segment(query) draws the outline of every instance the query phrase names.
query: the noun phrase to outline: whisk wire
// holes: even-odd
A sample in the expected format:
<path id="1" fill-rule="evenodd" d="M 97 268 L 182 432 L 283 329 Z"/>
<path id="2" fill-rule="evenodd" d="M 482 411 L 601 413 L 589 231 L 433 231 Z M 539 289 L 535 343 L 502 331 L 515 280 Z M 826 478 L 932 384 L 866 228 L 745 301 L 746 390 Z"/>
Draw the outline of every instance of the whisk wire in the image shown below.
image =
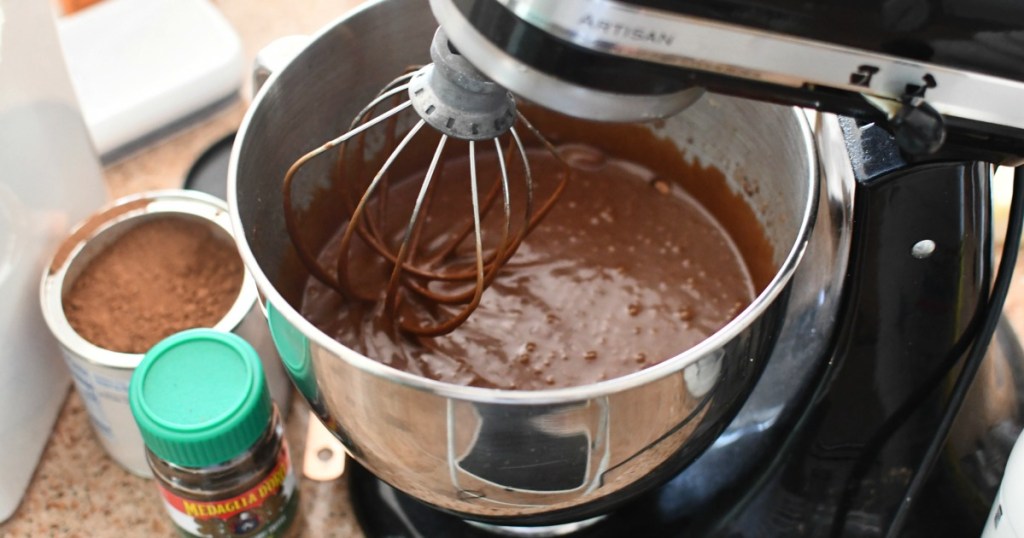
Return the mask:
<path id="1" fill-rule="evenodd" d="M 350 218 L 340 243 L 341 254 L 338 258 L 337 269 L 337 282 L 341 292 L 349 295 L 360 296 L 351 285 L 348 268 L 349 258 L 349 248 L 352 237 L 362 220 L 365 209 L 374 192 L 392 165 L 421 128 L 426 124 L 421 119 L 403 138 L 390 154 L 386 161 L 378 171 L 364 192 Z M 389 254 L 383 246 L 376 241 L 368 241 L 369 245 L 383 255 Z M 398 256 L 398 261 L 393 261 L 396 271 L 401 264 L 401 250 Z M 414 211 L 419 211 L 419 199 Z M 373 300 L 372 296 L 363 298 L 367 300 Z M 426 181 L 424 186 L 428 185 L 430 181 Z M 439 147 L 443 147 L 443 141 Z"/>
<path id="2" fill-rule="evenodd" d="M 527 220 L 527 224 L 518 243 L 537 226 L 554 206 L 568 184 L 571 167 L 564 159 L 556 147 L 521 113 L 517 112 L 517 117 L 545 148 L 553 156 L 561 163 L 565 171 L 561 176 L 553 191 L 541 206 L 534 217 Z M 517 132 L 513 127 L 510 131 L 515 139 L 523 160 L 528 193 L 527 198 L 528 212 L 532 211 L 533 199 L 533 179 L 528 157 L 525 149 Z M 514 255 L 514 251 L 508 255 Z"/>
<path id="3" fill-rule="evenodd" d="M 504 113 L 510 120 L 503 131 L 474 138 L 446 131 L 454 119 L 449 118 L 446 125 L 439 125 L 429 101 L 413 100 L 423 90 L 423 80 L 432 70 L 415 68 L 390 82 L 353 117 L 348 131 L 302 156 L 287 171 L 283 184 L 286 227 L 299 258 L 314 277 L 347 298 L 371 303 L 383 299 L 380 311 L 401 331 L 421 338 L 447 334 L 465 322 L 480 304 L 484 291 L 493 283 L 501 267 L 513 256 L 527 236 L 550 210 L 568 183 L 570 167 L 554 147 L 510 102 Z M 348 221 L 342 232 L 332 274 L 301 241 L 299 218 L 293 203 L 293 183 L 300 167 L 332 148 L 340 148 L 340 174 L 355 179 L 341 185 Z M 451 135 L 468 142 L 468 161 L 472 212 L 472 223 L 456 224 L 444 240 L 432 236 L 430 246 L 420 247 L 426 229 L 437 230 L 425 216 L 432 203 L 436 184 L 444 169 L 446 144 Z M 426 122 L 441 134 L 399 241 L 388 230 L 388 200 L 392 197 L 390 176 L 400 155 L 406 151 Z M 519 124 L 565 167 L 549 196 L 537 207 L 528 150 L 515 124 Z M 353 265 L 360 249 L 373 252 L 388 264 L 389 272 L 384 290 L 354 284 Z M 366 132 L 384 122 L 384 148 L 393 148 L 360 195 L 358 191 L 366 166 L 377 159 L 368 148 Z M 493 139 L 497 174 L 481 204 L 477 141 Z M 485 252 L 483 226 L 501 195 L 502 216 L 497 243 L 490 236 Z M 521 193 L 525 199 L 521 211 L 513 206 L 512 162 L 518 159 L 516 171 L 524 183 Z M 412 107 L 420 117 L 397 142 L 400 113 Z M 404 92 L 410 98 L 376 114 L 390 100 L 399 101 Z M 466 245 L 472 249 L 472 260 L 468 259 Z M 505 149 L 500 137 L 508 135 Z M 472 231 L 472 246 L 465 244 Z M 357 235 L 363 244 L 353 245 Z"/>
<path id="4" fill-rule="evenodd" d="M 398 76 L 381 89 L 375 97 L 355 115 L 349 126 L 349 131 L 355 130 L 357 126 L 366 122 L 368 117 L 378 106 L 389 98 L 396 99 L 402 94 L 408 91 L 409 87 L 408 81 L 416 75 L 419 68 L 412 67 L 407 69 L 403 75 Z M 398 115 L 394 114 L 387 118 L 388 126 L 386 133 L 388 147 L 392 146 L 396 132 Z M 387 196 L 382 196 L 378 205 L 376 222 L 382 222 L 386 220 L 386 212 Z M 367 220 L 370 235 L 380 236 L 379 229 L 374 220 Z M 358 137 L 357 153 L 361 156 L 365 156 L 365 137 Z M 364 163 L 362 158 L 352 159 L 357 167 L 354 176 L 362 177 L 361 168 Z M 349 197 L 349 211 L 353 210 L 357 202 Z M 364 230 L 360 228 L 360 234 L 366 240 Z M 344 160 L 344 151 L 341 156 Z M 385 185 L 382 190 L 387 190 Z"/>
<path id="5" fill-rule="evenodd" d="M 340 291 L 340 287 L 336 278 L 331 276 L 302 245 L 297 213 L 293 210 L 294 205 L 292 197 L 294 180 L 298 171 L 307 163 L 327 151 L 335 148 L 380 123 L 410 107 L 411 103 L 405 102 L 360 125 L 346 133 L 327 142 L 300 157 L 286 172 L 283 182 L 283 203 L 286 209 L 284 213 L 286 227 L 290 237 L 302 262 L 310 271 L 312 275 L 326 285 Z"/>
<path id="6" fill-rule="evenodd" d="M 390 314 L 394 315 L 398 305 L 396 298 L 397 287 L 403 268 L 410 251 L 409 246 L 414 230 L 419 224 L 424 201 L 434 179 L 436 170 L 440 161 L 448 136 L 442 134 L 414 204 L 393 268 L 386 291 L 385 302 Z"/>
<path id="7" fill-rule="evenodd" d="M 408 279 L 407 287 L 418 295 L 435 303 L 448 305 L 463 304 L 470 300 L 470 306 L 465 313 L 466 319 L 479 303 L 477 295 L 490 286 L 496 276 L 506 252 L 512 245 L 510 241 L 512 221 L 510 182 L 507 168 L 501 152 L 500 140 L 495 139 L 500 175 L 494 187 L 500 187 L 503 195 L 504 224 L 500 241 L 497 242 L 494 252 L 487 256 L 483 254 L 481 233 L 477 224 L 486 214 L 486 207 L 481 209 L 478 195 L 473 194 L 473 219 L 470 224 L 472 230 L 477 232 L 475 239 L 477 245 L 474 270 L 476 279 L 475 286 L 465 291 L 448 295 L 434 291 L 420 285 L 412 279 Z M 477 193 L 477 176 L 475 144 L 470 143 L 470 174 L 473 185 L 470 191 Z M 496 193 L 496 189 L 492 189 L 492 193 Z"/>
<path id="8" fill-rule="evenodd" d="M 427 266 L 434 266 L 453 254 L 457 248 L 466 238 L 472 230 L 472 222 L 468 222 L 457 231 L 452 233 L 451 239 L 427 262 Z M 486 218 L 489 214 L 496 200 L 500 188 L 508 183 L 499 176 L 493 184 L 487 194 L 481 212 L 481 218 Z M 507 151 L 510 156 L 514 146 L 514 141 L 510 138 Z M 498 151 L 498 157 L 501 158 L 499 140 L 500 139 L 494 138 Z M 488 261 L 492 258 L 488 257 Z"/>
<path id="9" fill-rule="evenodd" d="M 428 337 L 441 335 L 450 332 L 466 321 L 480 303 L 486 280 L 484 264 L 483 244 L 481 226 L 481 212 L 479 199 L 477 173 L 475 154 L 475 141 L 469 141 L 469 150 L 470 180 L 474 235 L 476 281 L 472 291 L 472 298 L 459 312 L 441 323 L 432 326 L 424 324 L 415 324 L 408 320 L 402 319 L 401 324 L 402 330 L 422 337 Z M 496 273 L 497 265 L 490 272 Z"/>

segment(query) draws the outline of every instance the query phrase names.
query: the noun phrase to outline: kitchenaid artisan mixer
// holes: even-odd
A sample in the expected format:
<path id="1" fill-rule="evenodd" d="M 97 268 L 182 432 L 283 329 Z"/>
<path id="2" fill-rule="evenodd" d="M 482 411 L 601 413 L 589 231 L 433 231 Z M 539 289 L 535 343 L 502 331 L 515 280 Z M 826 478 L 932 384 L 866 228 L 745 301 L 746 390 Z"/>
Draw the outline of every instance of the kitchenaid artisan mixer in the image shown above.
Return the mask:
<path id="1" fill-rule="evenodd" d="M 771 6 L 724 2 L 521 2 L 436 0 L 430 7 L 458 51 L 494 81 L 531 100 L 575 115 L 621 121 L 667 116 L 692 103 L 698 88 L 839 112 L 851 118 L 823 117 L 818 126 L 818 156 L 789 110 L 710 94 L 656 129 L 701 131 L 711 138 L 682 149 L 717 163 L 715 147 L 750 156 L 728 170 L 792 166 L 763 174 L 810 178 L 805 183 L 760 184 L 766 196 L 752 204 L 802 216 L 798 227 L 775 230 L 780 276 L 748 309 L 706 344 L 638 374 L 573 390 L 526 393 L 453 387 L 396 373 L 324 337 L 289 306 L 281 200 L 272 195 L 299 148 L 282 148 L 289 158 L 270 157 L 261 139 L 284 128 L 318 141 L 337 128 L 317 108 L 358 71 L 323 63 L 341 50 L 401 36 L 413 44 L 428 41 L 422 2 L 376 2 L 321 33 L 256 99 L 235 146 L 229 191 L 245 259 L 268 297 L 271 326 L 287 367 L 303 394 L 361 464 L 408 495 L 462 517 L 502 525 L 490 531 L 527 532 L 514 526 L 559 524 L 613 513 L 584 532 L 597 536 L 629 530 L 658 534 L 868 535 L 899 532 L 926 477 L 943 440 L 995 327 L 1013 258 L 992 286 L 988 166 L 974 160 L 1016 165 L 1022 152 L 1020 112 L 1011 103 L 1022 87 L 1015 72 L 1013 33 L 1003 28 L 1016 12 L 995 2 L 970 12 L 972 25 L 951 24 L 965 13 L 953 3 L 885 2 L 878 6 Z M 969 458 L 999 457 L 1018 430 L 1016 402 L 975 435 L 951 472 L 961 481 L 971 473 Z M 964 510 L 923 517 L 939 528 L 972 528 L 986 488 L 963 487 L 946 493 Z M 407 64 L 424 61 L 425 50 L 406 51 L 404 46 L 375 52 L 374 61 L 392 71 L 345 97 L 362 104 Z M 550 453 L 519 458 L 514 469 L 562 461 L 579 476 L 541 479 L 486 463 L 503 454 L 503 444 L 530 454 L 537 445 Z M 983 391 L 1016 399 L 1012 361 L 1002 360 Z M 860 30 L 823 36 L 843 43 L 827 46 L 818 32 L 837 19 Z M 399 530 L 367 524 L 368 533 L 416 532 L 406 517 L 390 517 Z M 676 390 L 698 397 L 696 407 L 666 405 Z M 551 416 L 569 422 L 558 445 L 551 438 Z M 664 515 L 635 508 L 660 503 L 670 505 L 668 521 L 650 522 Z M 321 88 L 298 89 L 314 66 L 322 76 Z M 624 523 L 614 518 L 631 510 L 648 519 Z M 1000 463 L 987 462 L 972 470 L 983 477 Z M 649 417 L 621 431 L 623 418 Z M 413 444 L 415 455 L 395 451 L 401 443 Z M 462 524 L 454 534 L 485 532 Z M 965 364 L 962 381 L 946 383 Z M 438 515 L 443 524 L 459 525 L 457 518 Z M 962 53 L 971 46 L 997 54 Z M 582 446 L 566 432 L 584 432 Z M 999 24 L 978 18 L 986 10 Z M 1011 253 L 1019 234 L 1008 234 Z M 352 118 L 357 109 L 334 111 Z"/>

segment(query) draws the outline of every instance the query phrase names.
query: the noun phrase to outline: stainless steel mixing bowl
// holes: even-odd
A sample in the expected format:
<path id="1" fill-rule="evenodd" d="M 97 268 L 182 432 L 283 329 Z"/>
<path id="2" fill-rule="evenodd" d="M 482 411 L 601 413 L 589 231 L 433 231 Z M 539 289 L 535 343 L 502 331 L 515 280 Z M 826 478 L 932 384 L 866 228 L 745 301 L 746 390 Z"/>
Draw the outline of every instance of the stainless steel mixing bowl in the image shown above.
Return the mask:
<path id="1" fill-rule="evenodd" d="M 354 458 L 380 478 L 430 505 L 473 519 L 508 524 L 552 524 L 597 515 L 678 473 L 716 439 L 745 401 L 775 343 L 788 308 L 794 274 L 809 243 L 819 203 L 819 175 L 811 132 L 802 113 L 794 109 L 709 95 L 677 117 L 646 127 L 677 145 L 686 157 L 717 165 L 728 178 L 733 191 L 755 211 L 774 249 L 778 273 L 767 288 L 733 321 L 698 346 L 641 372 L 593 385 L 546 391 L 508 391 L 450 385 L 394 370 L 329 338 L 296 311 L 303 277 L 289 241 L 282 214 L 281 181 L 292 162 L 303 153 L 344 131 L 351 117 L 385 84 L 409 65 L 424 63 L 435 25 L 426 2 L 419 0 L 385 0 L 368 4 L 325 29 L 286 67 L 272 75 L 255 99 L 240 128 L 232 154 L 228 195 L 241 254 L 265 298 L 271 329 L 288 372 L 325 424 L 340 438 Z M 331 159 L 321 159 L 296 190 L 298 204 L 310 211 L 307 241 L 314 245 L 325 241 L 333 214 L 317 210 L 330 194 Z"/>

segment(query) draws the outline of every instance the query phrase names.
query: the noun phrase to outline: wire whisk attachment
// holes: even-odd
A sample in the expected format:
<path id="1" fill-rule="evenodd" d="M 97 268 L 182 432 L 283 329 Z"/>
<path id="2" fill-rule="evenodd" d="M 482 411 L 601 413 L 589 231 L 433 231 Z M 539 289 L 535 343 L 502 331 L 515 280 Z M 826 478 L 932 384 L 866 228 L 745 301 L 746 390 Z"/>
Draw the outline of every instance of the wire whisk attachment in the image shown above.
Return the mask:
<path id="1" fill-rule="evenodd" d="M 411 70 L 389 83 L 355 116 L 347 132 L 302 156 L 287 170 L 283 185 L 284 214 L 289 235 L 301 261 L 313 276 L 348 299 L 372 304 L 403 333 L 424 337 L 444 335 L 462 325 L 478 306 L 484 293 L 527 236 L 551 210 L 568 183 L 571 169 L 554 146 L 518 111 L 512 94 L 480 73 L 448 43 L 446 36 L 438 29 L 431 46 L 432 64 Z M 308 162 L 328 152 L 340 156 L 335 180 L 343 182 L 341 206 L 348 218 L 331 255 L 317 254 L 302 244 L 300 219 L 292 199 L 293 181 Z M 530 154 L 539 150 L 555 157 L 562 170 L 546 178 L 543 194 L 530 167 Z M 369 256 L 378 263 L 366 263 Z"/>

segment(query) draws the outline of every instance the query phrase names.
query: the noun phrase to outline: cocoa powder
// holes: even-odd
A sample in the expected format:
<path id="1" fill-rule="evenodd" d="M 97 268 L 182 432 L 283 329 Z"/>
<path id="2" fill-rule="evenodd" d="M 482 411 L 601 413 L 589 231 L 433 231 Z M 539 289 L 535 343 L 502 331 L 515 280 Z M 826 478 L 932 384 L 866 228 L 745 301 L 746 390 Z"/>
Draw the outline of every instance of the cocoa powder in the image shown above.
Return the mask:
<path id="1" fill-rule="evenodd" d="M 118 238 L 87 265 L 65 295 L 63 302 L 65 314 L 72 328 L 85 339 L 102 348 L 125 353 L 143 353 L 163 338 L 189 328 L 213 326 L 224 317 L 238 296 L 243 280 L 243 266 L 234 245 L 202 223 L 182 217 L 159 217 L 135 227 Z"/>

